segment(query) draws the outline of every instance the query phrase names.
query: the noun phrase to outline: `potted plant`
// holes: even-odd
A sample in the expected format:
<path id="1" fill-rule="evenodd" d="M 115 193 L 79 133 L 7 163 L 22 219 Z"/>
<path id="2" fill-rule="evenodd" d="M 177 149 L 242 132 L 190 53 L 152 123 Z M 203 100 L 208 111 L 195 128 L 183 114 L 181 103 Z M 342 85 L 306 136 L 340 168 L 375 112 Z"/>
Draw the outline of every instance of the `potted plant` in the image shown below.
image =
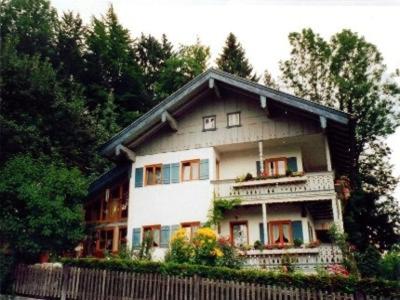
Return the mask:
<path id="1" fill-rule="evenodd" d="M 297 238 L 293 240 L 293 244 L 295 248 L 300 248 L 302 246 L 303 242 L 301 239 L 297 239 Z"/>

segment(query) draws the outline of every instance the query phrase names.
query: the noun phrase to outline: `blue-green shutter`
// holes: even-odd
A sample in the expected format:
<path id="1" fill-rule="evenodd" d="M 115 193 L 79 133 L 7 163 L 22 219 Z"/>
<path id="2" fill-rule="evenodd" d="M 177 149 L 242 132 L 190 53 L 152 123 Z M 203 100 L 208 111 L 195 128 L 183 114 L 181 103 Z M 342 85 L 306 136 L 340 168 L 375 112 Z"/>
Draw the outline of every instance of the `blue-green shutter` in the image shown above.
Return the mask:
<path id="1" fill-rule="evenodd" d="M 259 223 L 260 239 L 260 240 L 263 245 L 265 244 L 265 240 L 263 227 L 263 223 Z"/>
<path id="2" fill-rule="evenodd" d="M 261 168 L 260 161 L 256 161 L 256 172 L 257 176 L 260 176 L 261 174 Z"/>
<path id="3" fill-rule="evenodd" d="M 171 179 L 171 183 L 179 183 L 179 163 L 172 163 L 171 166 L 171 173 L 170 171 Z"/>
<path id="4" fill-rule="evenodd" d="M 163 184 L 170 184 L 170 164 L 164 164 L 162 167 L 162 178 Z"/>
<path id="5" fill-rule="evenodd" d="M 161 230 L 160 247 L 163 248 L 168 248 L 170 239 L 170 226 L 163 226 L 162 225 Z"/>
<path id="6" fill-rule="evenodd" d="M 203 159 L 205 160 L 200 160 L 200 180 L 209 179 L 209 160 L 207 159 Z"/>
<path id="7" fill-rule="evenodd" d="M 142 187 L 143 185 L 143 168 L 136 168 L 135 171 L 135 187 Z"/>
<path id="8" fill-rule="evenodd" d="M 296 172 L 298 171 L 297 162 L 297 158 L 295 157 L 290 157 L 288 158 L 287 159 L 287 164 L 288 170 L 293 171 L 291 172 Z"/>
<path id="9" fill-rule="evenodd" d="M 297 239 L 303 241 L 304 241 L 303 236 L 302 221 L 292 221 L 293 241 L 295 239 Z"/>
<path id="10" fill-rule="evenodd" d="M 132 242 L 133 248 L 139 248 L 141 245 L 141 241 L 140 237 L 141 233 L 141 228 L 133 228 Z"/>

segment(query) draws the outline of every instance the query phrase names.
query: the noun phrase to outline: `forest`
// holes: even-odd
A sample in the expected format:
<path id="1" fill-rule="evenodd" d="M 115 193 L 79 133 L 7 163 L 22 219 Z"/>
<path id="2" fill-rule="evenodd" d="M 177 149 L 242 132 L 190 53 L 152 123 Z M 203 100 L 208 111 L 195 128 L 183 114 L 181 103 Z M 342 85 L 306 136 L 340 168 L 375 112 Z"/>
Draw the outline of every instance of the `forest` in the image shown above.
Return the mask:
<path id="1" fill-rule="evenodd" d="M 96 149 L 111 137 L 173 92 L 210 67 L 216 68 L 350 113 L 353 117 L 355 141 L 351 174 L 345 174 L 351 179 L 353 194 L 345 209 L 344 220 L 349 242 L 360 252 L 360 259 L 368 260 L 371 256 L 362 253 L 381 253 L 400 243 L 400 214 L 398 204 L 391 195 L 399 179 L 393 176 L 389 158 L 391 151 L 384 141 L 400 124 L 400 100 L 399 71 L 389 75 L 378 47 L 368 41 L 360 34 L 344 28 L 327 40 L 308 27 L 289 34 L 290 55 L 279 62 L 280 75 L 274 79 L 268 70 L 257 75 L 245 53 L 245 47 L 232 32 L 228 35 L 216 61 L 210 61 L 210 48 L 199 40 L 190 45 L 173 45 L 166 34 L 158 38 L 145 33 L 135 37 L 121 24 L 112 6 L 101 16 L 95 16 L 86 25 L 79 15 L 73 12 L 59 12 L 46 0 L 1 0 L 0 22 L 1 26 L 0 81 L 1 96 L 0 133 L 0 264 L 6 264 L 5 255 L 16 261 L 34 261 L 42 250 L 60 254 L 75 247 L 85 234 L 83 223 L 83 206 L 89 183 L 113 165 L 98 155 Z"/>

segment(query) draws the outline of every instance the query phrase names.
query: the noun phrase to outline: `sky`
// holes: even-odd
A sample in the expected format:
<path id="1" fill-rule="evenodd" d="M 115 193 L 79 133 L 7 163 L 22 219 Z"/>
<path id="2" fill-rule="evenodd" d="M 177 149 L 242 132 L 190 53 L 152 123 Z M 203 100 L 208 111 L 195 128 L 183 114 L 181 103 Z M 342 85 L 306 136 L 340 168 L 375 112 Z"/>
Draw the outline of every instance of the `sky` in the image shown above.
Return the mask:
<path id="1" fill-rule="evenodd" d="M 156 0 L 51 0 L 52 4 L 59 12 L 69 10 L 79 12 L 85 22 L 89 22 L 92 16 L 100 17 L 112 3 L 122 25 L 130 30 L 132 37 L 138 37 L 141 32 L 159 37 L 164 33 L 174 45 L 195 43 L 197 38 L 210 47 L 211 53 L 211 66 L 220 52 L 229 32 L 233 32 L 244 47 L 247 55 L 256 72 L 261 75 L 267 68 L 274 77 L 279 77 L 279 61 L 288 58 L 290 50 L 288 33 L 306 28 L 311 28 L 327 40 L 335 33 L 345 28 L 355 31 L 364 36 L 366 40 L 376 45 L 383 55 L 389 73 L 400 67 L 400 0 L 263 0 L 254 1 L 234 0 Z M 394 166 L 394 174 L 400 177 L 400 128 L 386 140 L 393 151 L 391 161 Z M 395 196 L 400 203 L 400 186 L 398 186 Z"/>

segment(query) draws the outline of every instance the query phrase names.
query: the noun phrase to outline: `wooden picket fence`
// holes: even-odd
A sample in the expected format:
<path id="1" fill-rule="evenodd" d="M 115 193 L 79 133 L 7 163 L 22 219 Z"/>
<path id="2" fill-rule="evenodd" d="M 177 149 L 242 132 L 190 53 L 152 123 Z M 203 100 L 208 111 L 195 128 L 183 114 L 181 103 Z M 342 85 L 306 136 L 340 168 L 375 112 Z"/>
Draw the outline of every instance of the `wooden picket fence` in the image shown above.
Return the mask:
<path id="1" fill-rule="evenodd" d="M 69 267 L 44 267 L 19 265 L 15 271 L 14 292 L 18 295 L 52 299 L 92 299 L 96 300 L 101 299 L 123 300 L 128 299 L 138 299 L 187 300 L 191 299 L 200 300 L 221 300 L 225 299 L 242 300 L 268 299 L 275 300 L 298 300 L 302 299 L 313 300 L 345 300 L 350 299 L 381 300 L 390 298 L 371 296 L 359 298 L 351 294 L 337 293 L 329 293 L 325 291 L 318 291 L 305 288 L 289 288 L 240 282 L 216 280 L 212 280 L 196 276 L 190 277 L 168 276 L 159 274 L 124 272 L 106 270 Z"/>

